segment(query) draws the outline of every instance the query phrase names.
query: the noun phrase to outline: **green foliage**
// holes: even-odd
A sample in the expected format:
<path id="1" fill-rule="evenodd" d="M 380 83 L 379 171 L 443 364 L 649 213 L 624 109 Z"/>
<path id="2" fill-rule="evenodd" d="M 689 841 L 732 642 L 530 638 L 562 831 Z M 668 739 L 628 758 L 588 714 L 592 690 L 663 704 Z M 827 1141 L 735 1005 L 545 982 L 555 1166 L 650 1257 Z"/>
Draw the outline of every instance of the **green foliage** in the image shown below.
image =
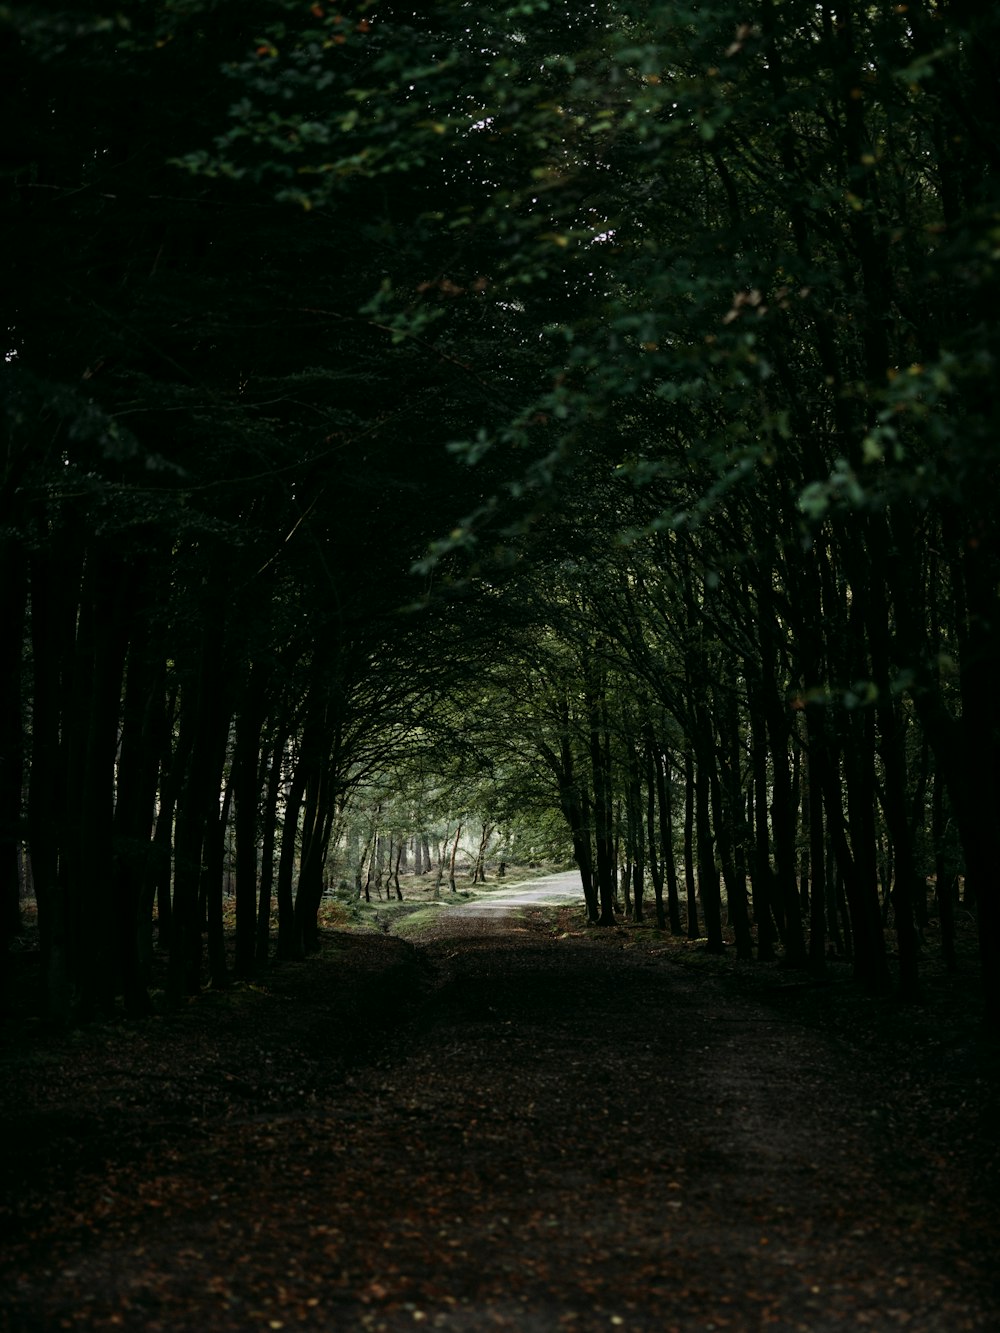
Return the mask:
<path id="1" fill-rule="evenodd" d="M 376 809 L 402 834 L 435 815 L 501 823 L 511 843 L 556 845 L 551 812 L 558 807 L 582 846 L 595 832 L 580 804 L 635 790 L 636 754 L 693 746 L 703 771 L 717 765 L 715 834 L 733 846 L 747 835 L 732 812 L 755 708 L 768 710 L 769 763 L 777 780 L 804 712 L 808 740 L 850 788 L 852 856 L 872 834 L 856 812 L 877 792 L 905 860 L 906 727 L 922 727 L 956 805 L 983 803 L 964 831 L 966 854 L 997 803 L 962 786 L 976 710 L 994 751 L 1000 737 L 985 680 L 997 660 L 997 223 L 996 16 L 964 7 L 734 4 L 442 5 L 161 2 L 96 16 L 90 6 L 8 6 L 1 12 L 16 134 L 4 218 L 13 254 L 5 413 L 11 439 L 0 502 L 17 613 L 59 647 L 50 679 L 38 653 L 19 721 L 94 666 L 91 618 L 119 626 L 104 699 L 122 701 L 127 664 L 151 696 L 180 691 L 162 749 L 217 712 L 288 743 L 276 758 L 302 780 L 287 846 L 327 845 L 337 813 Z M 64 700 L 51 726 L 80 774 L 87 761 L 89 726 Z M 68 574 L 51 608 L 26 590 L 49 552 Z M 118 603 L 97 585 L 108 552 L 124 570 Z M 220 783 L 230 762 L 224 733 L 212 752 Z M 67 830 L 59 855 L 79 853 Z"/>

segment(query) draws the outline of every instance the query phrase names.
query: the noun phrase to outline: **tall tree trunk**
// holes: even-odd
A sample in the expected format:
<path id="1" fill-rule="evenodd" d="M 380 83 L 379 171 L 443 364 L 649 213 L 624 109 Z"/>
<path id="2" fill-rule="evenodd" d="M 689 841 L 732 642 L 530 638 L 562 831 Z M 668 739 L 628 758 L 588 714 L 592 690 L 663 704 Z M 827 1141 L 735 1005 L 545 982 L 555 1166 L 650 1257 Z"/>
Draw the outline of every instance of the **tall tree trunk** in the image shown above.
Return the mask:
<path id="1" fill-rule="evenodd" d="M 559 725 L 559 745 L 558 752 L 540 737 L 536 739 L 539 752 L 555 777 L 560 807 L 569 827 L 575 860 L 580 874 L 585 899 L 588 921 L 595 925 L 600 914 L 594 887 L 594 880 L 590 822 L 587 813 L 587 802 L 581 787 L 570 735 L 569 705 L 566 696 L 562 693 L 557 702 Z"/>
<path id="2" fill-rule="evenodd" d="M 488 822 L 484 822 L 473 873 L 473 884 L 486 882 L 485 867 L 485 857 L 487 845 L 494 830 L 494 825 Z M 397 871 L 396 887 L 398 892 L 398 864 Z"/>
<path id="3" fill-rule="evenodd" d="M 699 896 L 705 923 L 708 952 L 723 953 L 720 873 L 715 859 L 714 840 L 711 817 L 711 787 L 714 758 L 710 742 L 703 736 L 696 743 L 695 812 L 697 835 L 697 873 Z"/>
<path id="4" fill-rule="evenodd" d="M 449 884 L 451 892 L 456 892 L 457 888 L 456 881 L 456 862 L 458 847 L 463 825 L 459 823 L 456 832 L 450 856 L 449 873 Z"/>
<path id="5" fill-rule="evenodd" d="M 24 773 L 23 736 L 22 662 L 27 592 L 27 560 L 20 542 L 14 537 L 0 538 L 0 636 L 0 970 L 0 1020 L 10 1010 L 13 1001 L 8 974 L 9 953 L 13 940 L 21 934 L 20 889 L 21 810 Z"/>
<path id="6" fill-rule="evenodd" d="M 65 834 L 60 776 L 62 708 L 69 686 L 69 669 L 77 607 L 77 592 L 83 564 L 82 544 L 72 535 L 52 534 L 50 542 L 30 556 L 31 633 L 33 668 L 31 758 L 28 809 L 28 829 L 33 878 L 38 907 L 38 920 L 43 972 L 43 1012 L 51 1023 L 63 1027 L 70 1021 L 73 986 L 71 929 L 63 879 L 60 874 L 60 854 Z"/>
<path id="7" fill-rule="evenodd" d="M 646 763 L 645 773 L 646 781 L 646 825 L 650 872 L 654 893 L 655 912 L 657 929 L 665 930 L 667 922 L 663 899 L 664 879 L 664 863 L 657 853 L 657 790 L 656 753 L 658 748 L 655 743 L 650 729 L 647 734 L 645 755 Z"/>
<path id="8" fill-rule="evenodd" d="M 255 947 L 255 959 L 258 966 L 266 964 L 269 953 L 272 898 L 275 874 L 275 852 L 278 818 L 278 807 L 285 750 L 289 739 L 290 724 L 283 719 L 278 722 L 270 756 L 262 819 L 261 869 Z"/>
<path id="9" fill-rule="evenodd" d="M 954 908 L 957 879 L 953 861 L 949 854 L 948 841 L 946 837 L 945 786 L 943 775 L 935 769 L 932 798 L 932 832 L 935 862 L 935 887 L 941 931 L 941 953 L 948 971 L 953 972 L 957 970 L 957 960 L 955 948 L 955 919 Z"/>
<path id="10" fill-rule="evenodd" d="M 888 982 L 883 929 L 879 907 L 875 817 L 876 803 L 874 713 L 869 709 L 851 719 L 851 731 L 844 749 L 848 818 L 854 867 L 854 875 L 845 874 L 845 888 L 851 913 L 852 936 L 854 941 L 856 974 L 873 990 L 881 991 Z M 831 813 L 827 805 L 828 829 Z"/>
<path id="11" fill-rule="evenodd" d="M 327 848 L 334 817 L 334 802 L 331 788 L 332 760 L 329 753 L 322 753 L 307 785 L 303 819 L 302 853 L 299 880 L 295 903 L 295 925 L 297 942 L 305 953 L 315 952 L 319 947 L 318 914 L 323 892 L 323 870 Z"/>
<path id="12" fill-rule="evenodd" d="M 593 810 L 597 876 L 600 913 L 597 924 L 606 927 L 613 926 L 617 878 L 614 855 L 613 798 L 607 732 L 607 712 L 604 683 L 597 671 L 592 669 L 589 677 L 587 706 L 594 801 Z"/>
<path id="13" fill-rule="evenodd" d="M 204 793 L 205 782 L 201 761 L 205 751 L 203 706 L 197 697 L 204 691 L 204 682 L 198 677 L 185 684 L 182 697 L 179 745 L 189 756 L 184 775 L 178 789 L 174 821 L 174 862 L 167 992 L 170 1001 L 176 1005 L 186 996 L 196 994 L 200 990 L 202 939 L 199 909 L 200 877 L 206 808 Z"/>
<path id="14" fill-rule="evenodd" d="M 200 882 L 200 900 L 206 925 L 210 977 L 213 990 L 226 989 L 230 983 L 225 937 L 223 891 L 224 886 L 225 838 L 232 804 L 233 786 L 231 778 L 226 785 L 220 810 L 217 792 L 210 801 L 206 812 L 202 870 Z"/>
<path id="15" fill-rule="evenodd" d="M 743 825 L 739 747 L 739 721 L 734 692 L 727 690 L 717 695 L 715 708 L 719 733 L 719 752 L 712 776 L 711 798 L 723 877 L 726 887 L 729 917 L 734 930 L 738 959 L 750 960 L 753 956 L 746 888 L 745 864 L 742 853 Z"/>
<path id="16" fill-rule="evenodd" d="M 196 670 L 183 685 L 180 749 L 190 755 L 178 797 L 175 819 L 174 885 L 167 995 L 174 1004 L 201 988 L 202 944 L 201 887 L 203 855 L 207 854 L 208 819 L 217 810 L 222 792 L 222 771 L 232 710 L 226 697 L 223 669 L 224 658 L 218 649 L 223 617 L 218 605 L 204 607 L 204 632 Z M 189 728 L 193 732 L 189 740 L 183 733 Z"/>
<path id="17" fill-rule="evenodd" d="M 682 933 L 680 914 L 679 893 L 675 858 L 672 798 L 671 759 L 670 754 L 663 754 L 657 749 L 654 755 L 656 770 L 657 800 L 660 820 L 661 840 L 667 890 L 667 912 L 671 933 L 677 935 Z"/>
<path id="18" fill-rule="evenodd" d="M 754 850 L 751 875 L 753 911 L 757 932 L 757 953 L 759 961 L 770 962 L 776 958 L 774 946 L 775 932 L 771 906 L 776 885 L 771 867 L 768 815 L 767 731 L 762 694 L 765 687 L 758 682 L 755 688 L 751 687 L 749 702 L 751 729 L 751 749 L 754 828 Z"/>
<path id="19" fill-rule="evenodd" d="M 250 977 L 254 970 L 257 922 L 258 854 L 258 837 L 260 821 L 260 757 L 265 708 L 265 684 L 260 667 L 253 663 L 249 669 L 242 706 L 237 717 L 232 779 L 235 807 L 236 872 L 235 973 L 240 978 Z"/>
<path id="20" fill-rule="evenodd" d="M 115 769 L 127 641 L 126 614 L 126 573 L 123 561 L 99 540 L 87 549 L 82 582 L 68 706 L 63 715 L 62 794 L 67 822 L 59 866 L 67 894 L 68 917 L 74 944 L 72 974 L 77 990 L 78 1013 L 82 1019 L 110 1013 L 122 983 L 112 873 Z"/>
<path id="21" fill-rule="evenodd" d="M 697 880 L 695 870 L 695 789 L 694 758 L 690 745 L 685 751 L 685 804 L 684 827 L 684 851 L 687 933 L 687 937 L 692 940 L 700 938 L 699 917 L 697 907 Z"/>
<path id="22" fill-rule="evenodd" d="M 303 754 L 303 742 L 293 770 L 282 822 L 281 843 L 276 888 L 278 916 L 277 958 L 284 960 L 301 959 L 300 943 L 296 938 L 293 885 L 298 837 L 298 826 L 309 769 Z"/>
<path id="23" fill-rule="evenodd" d="M 162 757 L 160 749 L 163 738 L 163 660 L 154 650 L 148 618 L 140 614 L 133 619 L 127 664 L 114 812 L 114 852 L 112 870 L 119 953 L 126 1012 L 136 1017 L 150 1011 L 146 983 L 152 954 L 151 921 L 153 874 L 153 831 L 157 778 Z"/>
<path id="24" fill-rule="evenodd" d="M 827 888 L 825 880 L 826 848 L 824 832 L 821 765 L 823 757 L 823 747 L 817 747 L 817 755 L 810 749 L 808 756 L 807 801 L 811 878 L 809 961 L 814 974 L 821 975 L 825 974 L 825 915 L 827 904 Z"/>
<path id="25" fill-rule="evenodd" d="M 963 635 L 960 681 L 962 700 L 962 728 L 967 771 L 971 778 L 966 789 L 971 797 L 961 829 L 967 876 L 974 885 L 985 1001 L 985 1016 L 988 1029 L 995 1035 L 1000 1034 L 1000 853 L 997 830 L 1000 825 L 1000 707 L 997 700 L 997 680 L 1000 675 L 1000 609 L 997 589 L 1000 578 L 1000 558 L 984 539 L 977 544 L 968 543 L 962 566 L 968 627 Z"/>
<path id="26" fill-rule="evenodd" d="M 178 728 L 178 702 L 181 694 L 176 680 L 170 691 L 162 717 L 163 731 L 161 739 L 162 752 L 156 820 L 153 838 L 152 868 L 157 916 L 157 944 L 160 949 L 168 949 L 172 933 L 172 850 L 174 843 L 174 825 L 177 800 L 187 768 L 194 739 L 194 727 L 180 728 L 175 743 L 173 734 Z"/>
<path id="27" fill-rule="evenodd" d="M 791 786 L 788 765 L 788 724 L 779 705 L 769 708 L 768 727 L 772 760 L 772 786 L 771 825 L 773 833 L 776 868 L 777 896 L 781 904 L 781 918 L 778 925 L 782 928 L 785 961 L 792 966 L 803 966 L 807 960 L 796 878 L 795 813 L 791 803 Z"/>

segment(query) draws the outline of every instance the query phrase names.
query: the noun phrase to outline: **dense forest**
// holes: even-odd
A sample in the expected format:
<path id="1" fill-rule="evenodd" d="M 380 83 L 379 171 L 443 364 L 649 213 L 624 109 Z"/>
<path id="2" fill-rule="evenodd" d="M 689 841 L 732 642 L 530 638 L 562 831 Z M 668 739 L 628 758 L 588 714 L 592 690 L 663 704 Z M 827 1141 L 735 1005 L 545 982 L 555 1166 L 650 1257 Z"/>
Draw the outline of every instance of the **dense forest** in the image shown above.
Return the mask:
<path id="1" fill-rule="evenodd" d="M 582 878 L 581 908 L 597 928 L 628 916 L 738 954 L 823 971 L 830 956 L 847 957 L 861 986 L 916 999 L 929 914 L 952 964 L 957 913 L 976 915 L 989 1025 L 1000 1030 L 1000 557 L 997 274 L 1000 207 L 1000 13 L 973 0 L 701 3 L 333 4 L 286 0 L 133 0 L 105 8 L 81 2 L 1 8 L 6 276 L 0 551 L 0 957 L 17 948 L 27 904 L 37 902 L 44 1015 L 57 1024 L 148 1007 L 151 959 L 162 951 L 171 1001 L 314 949 L 323 894 L 409 856 L 421 872 L 474 827 L 479 856 L 573 858 Z M 224 931 L 224 894 L 235 898 L 235 946 Z"/>

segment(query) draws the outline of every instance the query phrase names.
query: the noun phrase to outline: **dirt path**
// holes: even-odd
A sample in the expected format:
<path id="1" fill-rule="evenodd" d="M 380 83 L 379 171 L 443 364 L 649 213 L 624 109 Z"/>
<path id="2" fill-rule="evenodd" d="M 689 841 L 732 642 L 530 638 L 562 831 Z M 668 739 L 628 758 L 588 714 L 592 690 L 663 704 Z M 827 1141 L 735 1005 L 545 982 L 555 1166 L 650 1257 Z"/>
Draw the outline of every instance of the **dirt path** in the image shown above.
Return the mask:
<path id="1" fill-rule="evenodd" d="M 21 1171 L 0 1259 L 0 1326 L 23 1333 L 66 1327 L 176 1333 L 258 1329 L 632 1330 L 773 1330 L 914 1329 L 928 1333 L 1000 1329 L 994 1266 L 997 1246 L 996 1137 L 984 1119 L 996 1106 L 968 1051 L 947 1071 L 937 1048 L 879 1053 L 863 1032 L 824 1017 L 822 998 L 802 1004 L 801 984 L 772 972 L 769 985 L 747 985 L 662 949 L 637 948 L 625 932 L 566 934 L 551 908 L 520 913 L 515 933 L 463 929 L 431 941 L 418 954 L 394 940 L 370 940 L 363 970 L 347 940 L 338 956 L 278 978 L 269 990 L 223 1000 L 205 1023 L 200 1005 L 145 1040 L 119 1032 L 85 1035 L 86 1062 L 74 1064 L 73 1042 L 51 1053 L 18 1105 L 44 1095 L 50 1130 Z M 370 1042 L 343 1061 L 338 1019 L 355 1031 L 369 1016 Z"/>
<path id="2" fill-rule="evenodd" d="M 448 937 L 498 935 L 525 930 L 524 913 L 534 908 L 548 908 L 581 903 L 582 893 L 579 872 L 571 871 L 557 873 L 523 883 L 484 892 L 472 900 L 451 905 L 445 901 L 444 908 L 433 920 L 421 925 L 418 938 L 423 941 Z M 405 918 L 401 924 L 405 928 Z"/>

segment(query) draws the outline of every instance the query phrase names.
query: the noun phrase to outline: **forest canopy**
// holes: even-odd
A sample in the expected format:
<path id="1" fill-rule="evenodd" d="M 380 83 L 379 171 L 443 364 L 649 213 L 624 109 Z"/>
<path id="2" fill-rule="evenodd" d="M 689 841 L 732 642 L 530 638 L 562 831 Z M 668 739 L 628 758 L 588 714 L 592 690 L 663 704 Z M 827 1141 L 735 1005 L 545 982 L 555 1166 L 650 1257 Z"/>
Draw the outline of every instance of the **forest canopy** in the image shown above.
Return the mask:
<path id="1" fill-rule="evenodd" d="M 929 912 L 952 962 L 956 908 L 975 910 L 990 1025 L 1000 1027 L 1000 797 L 997 305 L 1000 16 L 968 0 L 900 4 L 680 3 L 353 5 L 136 0 L 97 13 L 93 4 L 0 6 L 6 135 L 4 221 L 8 257 L 0 539 L 0 946 L 16 948 L 26 901 L 37 902 L 46 1016 L 60 1023 L 124 1005 L 146 1011 L 154 946 L 167 954 L 172 1001 L 212 983 L 315 948 L 322 895 L 392 845 L 422 862 L 463 821 L 517 846 L 573 855 L 589 920 L 606 926 L 653 894 L 657 927 L 822 972 L 829 954 L 849 957 L 859 983 L 914 999 Z M 226 953 L 222 896 L 234 885 L 235 953 Z"/>

